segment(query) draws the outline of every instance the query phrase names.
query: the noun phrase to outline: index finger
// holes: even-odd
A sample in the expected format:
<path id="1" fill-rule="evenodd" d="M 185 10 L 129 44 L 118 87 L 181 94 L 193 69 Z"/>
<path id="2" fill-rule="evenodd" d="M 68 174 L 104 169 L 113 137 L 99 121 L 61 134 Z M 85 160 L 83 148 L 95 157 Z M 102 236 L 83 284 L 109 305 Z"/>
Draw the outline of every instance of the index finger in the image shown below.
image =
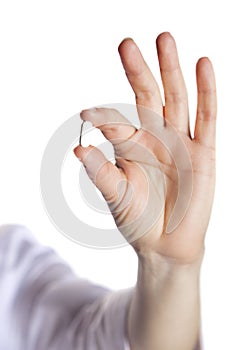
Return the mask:
<path id="1" fill-rule="evenodd" d="M 135 94 L 136 104 L 141 106 L 146 107 L 152 110 L 160 115 L 163 115 L 163 106 L 159 88 L 157 83 L 153 75 L 145 61 L 140 51 L 135 42 L 131 39 L 127 38 L 122 41 L 118 48 L 119 52 L 125 72 L 129 82 L 130 83 Z M 139 115 L 140 119 L 144 117 Z"/>

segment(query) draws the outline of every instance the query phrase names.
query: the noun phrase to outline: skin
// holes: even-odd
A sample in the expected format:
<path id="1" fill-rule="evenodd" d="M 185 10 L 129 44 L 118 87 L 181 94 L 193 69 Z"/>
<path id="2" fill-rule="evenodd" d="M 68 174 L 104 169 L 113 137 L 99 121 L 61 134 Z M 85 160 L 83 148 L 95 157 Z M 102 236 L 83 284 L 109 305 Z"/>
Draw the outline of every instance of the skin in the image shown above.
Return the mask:
<path id="1" fill-rule="evenodd" d="M 157 52 L 164 92 L 165 106 L 163 106 L 161 95 L 158 85 L 135 42 L 131 39 L 124 39 L 119 47 L 119 52 L 126 75 L 135 95 L 141 127 L 138 131 L 131 123 L 108 125 L 107 120 L 121 120 L 121 116 L 116 111 L 104 109 L 86 110 L 81 113 L 81 119 L 90 121 L 101 130 L 107 139 L 114 144 L 116 155 L 116 165 L 108 161 L 100 151 L 92 146 L 86 147 L 78 146 L 73 151 L 84 165 L 89 176 L 102 193 L 111 209 L 117 207 L 118 212 L 111 210 L 116 223 L 123 235 L 127 238 L 127 231 L 121 226 L 134 220 L 142 211 L 142 205 L 146 200 L 146 183 L 138 166 L 137 159 L 131 160 L 124 156 L 124 152 L 118 155 L 115 140 L 120 138 L 124 142 L 134 140 L 150 151 L 157 160 L 166 182 L 166 189 L 163 208 L 153 227 L 146 231 L 146 234 L 140 235 L 146 221 L 145 217 L 133 231 L 137 238 L 130 242 L 138 257 L 138 277 L 128 314 L 128 334 L 132 350 L 146 349 L 169 350 L 193 350 L 198 340 L 200 317 L 199 282 L 200 269 L 204 252 L 204 240 L 210 217 L 214 194 L 215 180 L 215 142 L 216 120 L 216 92 L 214 72 L 210 60 L 205 57 L 199 59 L 196 66 L 197 94 L 197 110 L 195 127 L 192 138 L 190 130 L 187 93 L 179 62 L 175 41 L 170 33 L 161 33 L 156 40 Z M 177 195 L 178 180 L 173 161 L 169 154 L 145 128 L 148 118 L 140 105 L 164 117 L 164 134 L 169 125 L 173 126 L 187 149 L 192 165 L 193 189 L 189 206 L 182 220 L 171 234 L 166 234 L 166 229 Z M 127 203 L 123 202 L 130 187 L 122 187 L 123 195 L 120 199 L 116 187 L 120 180 L 125 180 L 133 186 L 133 201 Z M 153 180 L 157 169 L 150 169 L 146 176 L 155 191 L 155 202 L 159 200 Z M 147 215 L 158 216 L 154 208 Z"/>

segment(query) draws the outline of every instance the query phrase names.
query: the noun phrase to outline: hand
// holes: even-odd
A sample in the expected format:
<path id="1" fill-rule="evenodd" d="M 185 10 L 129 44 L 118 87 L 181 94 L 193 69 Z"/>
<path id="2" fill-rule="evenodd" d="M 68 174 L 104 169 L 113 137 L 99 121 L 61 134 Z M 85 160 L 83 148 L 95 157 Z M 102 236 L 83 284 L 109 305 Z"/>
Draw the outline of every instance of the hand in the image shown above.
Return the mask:
<path id="1" fill-rule="evenodd" d="M 188 99 L 185 85 L 179 63 L 175 41 L 169 33 L 162 33 L 157 39 L 157 49 L 165 100 L 165 106 L 163 106 L 161 95 L 157 84 L 133 39 L 126 39 L 119 45 L 119 51 L 125 72 L 135 94 L 137 107 L 141 126 L 138 130 L 116 110 L 101 108 L 86 110 L 81 113 L 81 118 L 92 122 L 94 126 L 99 128 L 107 139 L 111 141 L 115 150 L 116 161 L 115 165 L 108 161 L 100 151 L 92 146 L 86 147 L 78 146 L 74 151 L 83 163 L 89 176 L 102 193 L 108 204 L 119 229 L 132 245 L 139 256 L 161 256 L 181 264 L 187 264 L 199 260 L 203 253 L 204 247 L 204 239 L 210 216 L 213 199 L 215 182 L 215 132 L 216 110 L 216 93 L 214 73 L 211 63 L 207 57 L 199 59 L 196 70 L 198 98 L 197 107 L 196 123 L 193 137 L 191 137 L 189 126 Z M 190 202 L 186 203 L 187 209 L 179 225 L 169 234 L 165 233 L 177 198 L 178 178 L 173 157 L 149 130 L 159 128 L 159 132 L 165 135 L 170 128 L 175 127 L 177 138 L 185 145 L 191 161 L 192 174 L 188 171 L 187 178 L 192 177 L 193 190 L 191 194 Z M 165 122 L 162 126 L 158 123 L 157 115 L 163 116 Z M 150 154 L 151 158 L 147 163 L 142 154 Z M 177 152 L 175 141 L 171 151 Z"/>

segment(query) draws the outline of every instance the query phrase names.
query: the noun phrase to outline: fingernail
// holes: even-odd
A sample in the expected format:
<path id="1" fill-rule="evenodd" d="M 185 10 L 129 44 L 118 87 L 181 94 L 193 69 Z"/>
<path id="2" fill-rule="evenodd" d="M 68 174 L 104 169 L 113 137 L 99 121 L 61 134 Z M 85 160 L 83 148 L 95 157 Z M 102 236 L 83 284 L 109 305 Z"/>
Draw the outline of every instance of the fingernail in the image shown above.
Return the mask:
<path id="1" fill-rule="evenodd" d="M 96 109 L 98 108 L 94 107 L 88 110 L 92 113 L 94 113 L 98 110 Z"/>
<path id="2" fill-rule="evenodd" d="M 122 40 L 130 40 L 134 41 L 133 38 L 129 37 L 126 37 Z"/>
<path id="3" fill-rule="evenodd" d="M 120 42 L 119 47 L 120 47 L 123 42 L 131 40 L 133 42 L 135 41 L 130 37 L 126 37 Z"/>
<path id="4" fill-rule="evenodd" d="M 96 107 L 92 107 L 94 108 L 86 109 L 82 110 L 81 114 L 84 113 L 94 113 L 98 110 L 97 109 Z"/>

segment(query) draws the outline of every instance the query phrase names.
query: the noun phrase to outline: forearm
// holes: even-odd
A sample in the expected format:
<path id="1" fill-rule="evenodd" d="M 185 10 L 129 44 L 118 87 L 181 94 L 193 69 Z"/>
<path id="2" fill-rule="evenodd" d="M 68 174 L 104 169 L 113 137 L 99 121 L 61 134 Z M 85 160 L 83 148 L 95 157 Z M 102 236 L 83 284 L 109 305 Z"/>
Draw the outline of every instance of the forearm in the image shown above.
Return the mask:
<path id="1" fill-rule="evenodd" d="M 143 349 L 148 350 L 192 350 L 194 349 L 198 339 L 200 315 L 199 286 L 199 280 L 200 262 L 191 266 L 180 266 L 155 255 L 150 258 L 145 258 L 139 257 L 138 278 L 137 283 L 130 306 L 128 320 L 128 332 L 131 346 L 131 350 L 139 350 Z"/>

